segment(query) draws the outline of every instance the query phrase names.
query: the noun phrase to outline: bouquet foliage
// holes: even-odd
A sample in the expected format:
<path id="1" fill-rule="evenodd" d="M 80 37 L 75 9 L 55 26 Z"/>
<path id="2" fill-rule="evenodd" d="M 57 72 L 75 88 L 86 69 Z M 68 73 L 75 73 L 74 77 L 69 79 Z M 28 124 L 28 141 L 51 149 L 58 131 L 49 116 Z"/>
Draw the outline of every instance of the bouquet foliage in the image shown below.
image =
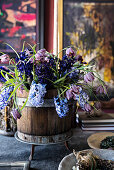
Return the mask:
<path id="1" fill-rule="evenodd" d="M 5 54 L 0 55 L 1 63 L 9 62 L 9 67 L 4 66 L 0 66 L 0 79 L 1 85 L 0 83 L 1 88 L 0 99 L 0 109 L 4 109 L 4 107 L 8 105 L 11 99 L 13 99 L 13 103 L 12 116 L 16 119 L 21 117 L 21 111 L 25 105 L 28 100 L 34 107 L 38 107 L 43 105 L 44 101 L 44 97 L 48 89 L 56 89 L 58 94 L 58 95 L 54 97 L 54 100 L 56 111 L 59 117 L 63 117 L 66 116 L 69 110 L 68 105 L 68 101 L 73 99 L 77 101 L 82 109 L 87 112 L 91 112 L 91 110 L 95 109 L 99 109 L 100 105 L 97 103 L 91 106 L 89 100 L 89 96 L 94 95 L 97 99 L 96 94 L 101 93 L 106 95 L 106 87 L 104 83 L 100 78 L 98 74 L 93 68 L 94 66 L 87 63 L 83 61 L 83 57 L 79 55 L 76 55 L 76 53 L 71 47 L 61 50 L 65 53 L 61 60 L 58 56 L 48 52 L 44 49 L 36 51 L 36 45 L 32 47 L 24 49 L 24 44 L 22 51 L 18 53 L 9 45 L 13 49 L 15 53 L 15 59 Z M 16 95 L 18 89 L 22 94 L 24 89 L 29 92 L 29 95 L 22 107 L 20 109 L 16 100 Z M 93 86 L 93 82 L 95 78 L 99 80 L 99 83 L 97 87 Z"/>

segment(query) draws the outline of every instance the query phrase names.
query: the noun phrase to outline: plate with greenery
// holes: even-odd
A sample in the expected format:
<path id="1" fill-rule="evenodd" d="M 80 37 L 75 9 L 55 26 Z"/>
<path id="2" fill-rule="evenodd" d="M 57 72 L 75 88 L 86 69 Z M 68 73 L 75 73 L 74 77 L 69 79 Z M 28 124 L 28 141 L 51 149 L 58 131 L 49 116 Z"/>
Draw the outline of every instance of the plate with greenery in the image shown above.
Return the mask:
<path id="1" fill-rule="evenodd" d="M 87 149 L 89 150 L 84 150 L 77 152 L 74 151 L 74 152 L 70 154 L 63 158 L 59 165 L 59 166 L 58 170 L 90 170 L 88 169 L 93 170 L 113 170 L 114 166 L 114 152 L 113 150 L 101 149 Z"/>

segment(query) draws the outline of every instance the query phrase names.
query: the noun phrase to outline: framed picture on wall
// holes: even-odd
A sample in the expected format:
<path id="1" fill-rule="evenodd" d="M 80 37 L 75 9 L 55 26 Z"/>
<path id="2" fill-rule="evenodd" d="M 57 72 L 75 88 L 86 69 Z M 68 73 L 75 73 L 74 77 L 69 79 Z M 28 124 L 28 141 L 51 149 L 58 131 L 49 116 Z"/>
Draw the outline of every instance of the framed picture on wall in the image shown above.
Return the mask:
<path id="1" fill-rule="evenodd" d="M 63 40 L 62 41 L 61 48 L 67 47 L 68 46 L 72 46 L 77 50 L 77 54 L 81 54 L 87 62 L 91 62 L 93 61 L 97 62 L 98 70 L 99 73 L 104 81 L 112 84 L 113 86 L 114 80 L 114 64 L 113 66 L 114 60 L 114 8 L 114 0 L 110 0 L 110 1 L 106 0 L 102 1 L 103 0 L 92 0 L 91 2 L 88 0 L 62 0 L 63 4 L 61 5 L 63 5 L 62 10 L 63 8 L 62 17 L 63 15 L 62 36 Z M 61 22 L 61 19 L 60 21 L 57 22 Z"/>
<path id="2" fill-rule="evenodd" d="M 17 52 L 21 50 L 22 49 L 22 45 L 24 41 L 29 44 L 33 45 L 37 43 L 39 48 L 43 42 L 40 42 L 41 40 L 43 41 L 43 38 L 39 36 L 42 35 L 43 37 L 43 33 L 40 34 L 40 30 L 44 30 L 39 27 L 44 26 L 39 22 L 43 22 L 43 17 L 42 20 L 40 19 L 41 15 L 41 8 L 42 8 L 41 4 L 42 4 L 40 0 L 16 0 L 18 1 L 12 0 L 3 0 L 1 1 L 0 2 L 0 51 L 5 52 L 12 52 L 11 48 L 5 44 L 3 43 L 7 43 L 11 45 Z"/>

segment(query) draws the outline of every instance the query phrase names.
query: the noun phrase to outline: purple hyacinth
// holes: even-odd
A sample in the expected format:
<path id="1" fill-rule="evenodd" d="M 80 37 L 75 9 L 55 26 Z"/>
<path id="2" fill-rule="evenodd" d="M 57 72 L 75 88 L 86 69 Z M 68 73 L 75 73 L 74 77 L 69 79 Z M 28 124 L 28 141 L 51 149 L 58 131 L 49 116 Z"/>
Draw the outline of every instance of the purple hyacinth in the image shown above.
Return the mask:
<path id="1" fill-rule="evenodd" d="M 74 80 L 76 83 L 79 79 L 79 72 L 81 72 L 77 69 L 75 68 L 77 67 L 72 67 L 71 70 L 68 71 L 71 72 L 68 76 L 69 78 Z"/>
<path id="2" fill-rule="evenodd" d="M 70 57 L 66 55 L 65 54 L 62 58 L 62 60 L 59 60 L 59 68 L 60 66 L 59 71 L 61 76 L 62 74 L 62 76 L 67 73 L 73 70 L 74 70 L 74 71 L 73 73 L 72 71 L 73 75 L 71 74 L 69 75 L 74 76 L 74 72 L 75 72 L 75 75 L 77 75 L 77 71 L 76 73 L 74 69 L 73 66 L 73 65 L 76 61 L 74 57 L 72 56 Z"/>
<path id="3" fill-rule="evenodd" d="M 26 53 L 26 49 L 25 51 L 19 53 L 19 58 L 17 55 L 16 60 L 16 66 L 19 72 L 20 72 L 20 76 L 23 76 L 21 75 L 25 74 L 26 78 L 31 78 L 29 79 L 33 80 L 33 75 L 32 74 L 33 68 L 33 64 L 30 59 L 30 55 L 29 57 L 28 53 Z M 31 53 L 30 50 L 29 52 Z"/>
<path id="4" fill-rule="evenodd" d="M 54 70 L 53 72 L 52 68 L 55 69 L 56 65 L 54 59 L 51 57 L 49 57 L 49 62 L 42 62 L 36 65 L 35 71 L 35 75 L 36 74 L 38 78 L 38 82 L 42 84 L 47 84 L 47 88 L 51 88 L 53 86 L 52 81 L 56 80 L 56 78 L 54 74 Z"/>
<path id="5" fill-rule="evenodd" d="M 74 51 L 71 47 L 66 50 L 66 54 L 68 57 L 73 56 L 75 56 L 75 52 Z"/>
<path id="6" fill-rule="evenodd" d="M 14 108 L 13 108 L 11 112 L 12 115 L 15 120 L 16 120 L 21 118 L 21 115 L 18 109 Z"/>
<path id="7" fill-rule="evenodd" d="M 59 97 L 54 97 L 54 102 L 56 109 L 56 111 L 59 117 L 61 118 L 66 116 L 69 110 L 68 105 L 68 100 L 66 99 L 67 98 L 59 99 Z"/>
<path id="8" fill-rule="evenodd" d="M 30 88 L 29 96 L 28 100 L 33 106 L 38 107 L 43 105 L 44 101 L 43 97 L 45 96 L 46 92 L 46 86 L 45 88 L 46 84 L 39 84 L 41 83 L 36 84 L 35 80 L 34 82 L 33 80 Z"/>
<path id="9" fill-rule="evenodd" d="M 35 61 L 38 62 L 36 61 L 41 62 L 43 63 L 44 62 L 49 62 L 48 54 L 46 50 L 44 49 L 42 49 L 38 51 L 37 52 L 35 55 Z"/>
<path id="10" fill-rule="evenodd" d="M 88 72 L 88 73 L 84 75 L 84 80 L 86 83 L 91 82 L 94 80 L 94 74 L 92 72 Z"/>
<path id="11" fill-rule="evenodd" d="M 99 94 L 99 93 L 102 94 L 106 94 L 107 92 L 107 86 L 105 84 L 104 87 L 101 85 L 96 88 L 96 93 Z"/>

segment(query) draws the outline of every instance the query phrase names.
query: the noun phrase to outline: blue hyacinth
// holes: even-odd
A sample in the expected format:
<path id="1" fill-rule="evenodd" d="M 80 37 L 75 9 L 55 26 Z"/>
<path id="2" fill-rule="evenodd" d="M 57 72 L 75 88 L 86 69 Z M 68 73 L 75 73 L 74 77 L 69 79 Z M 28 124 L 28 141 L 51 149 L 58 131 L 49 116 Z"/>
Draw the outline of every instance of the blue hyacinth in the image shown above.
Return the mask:
<path id="1" fill-rule="evenodd" d="M 9 87 L 2 89 L 1 88 L 0 99 L 0 110 L 4 109 L 6 105 L 7 106 L 9 104 L 10 100 L 8 102 L 9 96 L 10 98 L 11 93 L 13 90 L 13 86 L 9 86 Z"/>
<path id="2" fill-rule="evenodd" d="M 32 81 L 32 82 L 29 94 L 29 98 L 28 99 L 31 104 L 36 107 L 42 106 L 44 102 L 43 96 L 44 98 L 46 91 L 46 84 L 40 84 L 39 82 L 37 85 L 35 81 Z"/>
<path id="3" fill-rule="evenodd" d="M 60 99 L 58 97 L 54 97 L 54 102 L 56 109 L 56 111 L 59 117 L 61 118 L 65 116 L 66 116 L 67 112 L 69 111 L 68 104 L 68 100 L 66 98 Z"/>
<path id="4" fill-rule="evenodd" d="M 2 71 L 3 74 L 4 74 L 5 77 L 5 74 L 6 74 L 5 72 L 9 72 L 9 70 L 4 67 L 4 66 L 0 66 L 0 72 Z M 2 74 L 0 73 L 0 81 L 5 82 L 7 80 L 2 76 Z M 4 72 L 4 71 L 6 71 Z"/>
<path id="5" fill-rule="evenodd" d="M 82 90 L 80 94 L 76 94 L 75 96 L 75 100 L 77 100 L 80 106 L 83 110 L 85 110 L 84 105 L 88 103 L 89 97 L 87 93 Z"/>

